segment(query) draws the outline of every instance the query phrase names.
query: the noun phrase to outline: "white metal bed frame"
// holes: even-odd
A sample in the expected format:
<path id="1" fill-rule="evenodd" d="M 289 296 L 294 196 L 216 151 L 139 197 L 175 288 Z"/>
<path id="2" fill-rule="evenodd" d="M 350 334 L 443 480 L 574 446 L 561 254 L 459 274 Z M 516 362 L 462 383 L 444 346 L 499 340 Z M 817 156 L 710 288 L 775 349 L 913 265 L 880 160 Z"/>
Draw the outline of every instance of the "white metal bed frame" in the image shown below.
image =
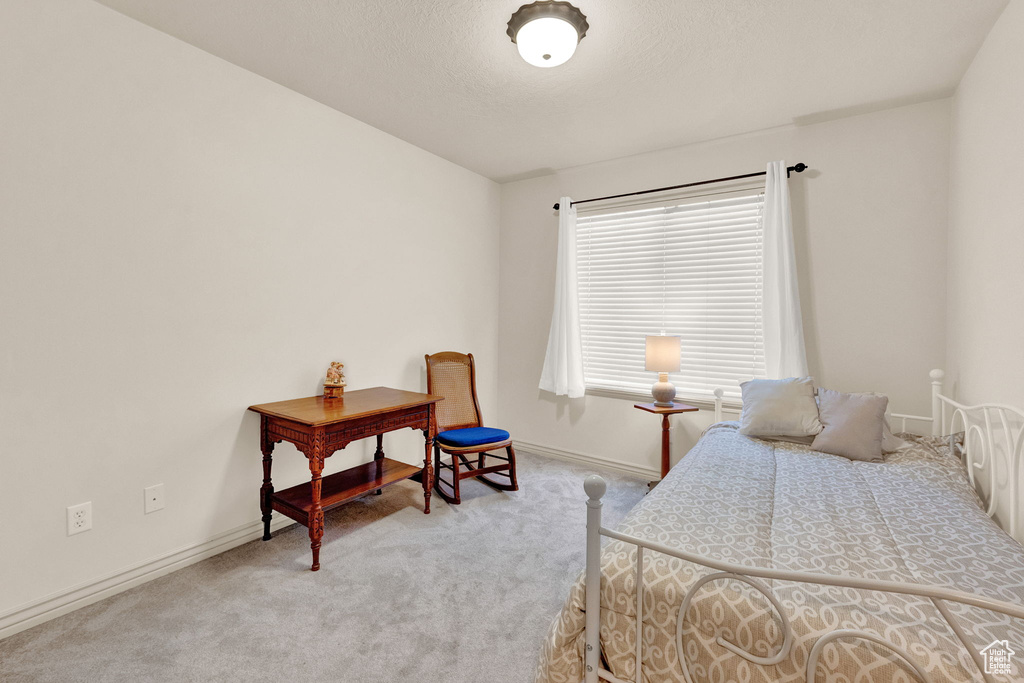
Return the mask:
<path id="1" fill-rule="evenodd" d="M 694 595 L 707 583 L 726 579 L 744 582 L 765 596 L 780 616 L 784 638 L 778 653 L 768 658 L 754 655 L 719 636 L 717 644 L 752 663 L 773 666 L 788 657 L 793 641 L 793 631 L 783 607 L 762 579 L 847 587 L 922 597 L 931 601 L 972 658 L 984 680 L 993 683 L 993 678 L 987 674 L 978 648 L 973 646 L 945 603 L 951 602 L 974 606 L 1024 620 L 1024 606 L 942 587 L 902 582 L 831 576 L 815 573 L 753 568 L 683 551 L 601 527 L 602 501 L 607 485 L 599 475 L 589 475 L 583 485 L 588 496 L 585 588 L 586 592 L 584 683 L 598 683 L 599 679 L 615 683 L 643 683 L 643 572 L 646 549 L 717 570 L 691 585 L 679 608 L 675 642 L 685 682 L 693 683 L 684 655 L 683 638 L 685 615 Z M 988 470 L 987 488 L 980 491 L 990 516 L 996 516 L 1004 490 L 997 485 L 997 469 L 1006 477 L 1009 511 L 1002 526 L 1015 537 L 1021 512 L 1017 494 L 1024 455 L 1024 411 L 998 404 L 962 405 L 942 394 L 943 370 L 931 370 L 932 417 L 891 414 L 905 432 L 908 421 L 931 423 L 932 436 L 965 432 L 961 455 L 973 486 L 980 487 L 975 472 Z M 600 667 L 600 624 L 601 536 L 636 545 L 636 682 L 624 681 Z M 823 649 L 834 640 L 850 638 L 867 640 L 888 648 L 901 658 L 924 683 L 931 683 L 931 678 L 903 649 L 868 631 L 841 629 L 820 636 L 809 653 L 806 670 L 806 683 L 814 683 L 817 662 Z M 721 389 L 715 391 L 715 418 L 721 422 L 723 409 Z"/>

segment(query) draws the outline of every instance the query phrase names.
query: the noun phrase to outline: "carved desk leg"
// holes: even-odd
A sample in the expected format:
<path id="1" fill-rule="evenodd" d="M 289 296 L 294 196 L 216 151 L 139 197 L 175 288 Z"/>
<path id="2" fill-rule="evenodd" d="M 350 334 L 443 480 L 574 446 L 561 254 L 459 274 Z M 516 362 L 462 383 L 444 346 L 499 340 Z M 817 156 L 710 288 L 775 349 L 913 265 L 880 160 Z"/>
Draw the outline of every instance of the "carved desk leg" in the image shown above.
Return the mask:
<path id="1" fill-rule="evenodd" d="M 271 496 L 274 490 L 271 478 L 272 460 L 272 453 L 274 449 L 274 443 L 269 436 L 269 420 L 267 416 L 261 415 L 260 445 L 263 456 L 263 482 L 260 492 L 260 504 L 264 529 L 262 540 L 271 540 L 270 529 L 272 517 Z"/>
<path id="2" fill-rule="evenodd" d="M 380 468 L 381 462 L 384 458 L 384 452 L 382 447 L 383 439 L 383 434 L 375 435 L 377 444 L 374 459 L 378 465 L 378 476 L 380 473 Z M 377 489 L 374 495 L 382 495 L 382 489 Z"/>
<path id="3" fill-rule="evenodd" d="M 320 570 L 319 555 L 324 528 L 324 515 L 321 503 L 321 490 L 322 484 L 321 475 L 325 457 L 325 430 L 321 427 L 314 430 L 312 442 L 308 447 L 307 455 L 311 474 L 311 506 L 308 516 L 308 528 L 313 560 L 311 570 L 316 571 Z"/>
<path id="4" fill-rule="evenodd" d="M 430 427 L 430 422 L 428 418 L 428 428 L 423 431 L 425 442 L 425 456 L 422 483 L 424 491 L 424 499 L 425 501 L 424 510 L 425 515 L 430 513 L 430 501 L 433 484 L 432 447 L 433 445 L 433 431 Z"/>

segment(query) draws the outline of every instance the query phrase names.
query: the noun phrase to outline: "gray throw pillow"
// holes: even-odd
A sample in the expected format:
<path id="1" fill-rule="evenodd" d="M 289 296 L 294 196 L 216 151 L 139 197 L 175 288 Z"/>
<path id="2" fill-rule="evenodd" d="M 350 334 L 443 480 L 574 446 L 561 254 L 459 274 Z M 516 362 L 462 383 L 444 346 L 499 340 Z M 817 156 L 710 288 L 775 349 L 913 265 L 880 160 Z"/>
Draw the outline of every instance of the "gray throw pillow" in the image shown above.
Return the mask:
<path id="1" fill-rule="evenodd" d="M 821 388 L 818 393 L 818 403 L 820 418 L 824 428 L 815 438 L 811 446 L 815 450 L 848 458 L 852 460 L 868 461 L 881 460 L 883 436 L 888 397 L 875 394 L 858 394 L 844 393 Z"/>
<path id="2" fill-rule="evenodd" d="M 787 436 L 791 437 L 814 436 L 822 430 L 822 425 L 818 418 L 818 408 L 815 401 L 813 379 L 809 377 L 776 380 L 756 379 L 741 383 L 742 407 L 739 433 L 755 437 L 774 437 Z"/>
<path id="3" fill-rule="evenodd" d="M 892 431 L 887 417 L 883 421 L 883 427 L 882 450 L 883 454 L 890 453 L 909 448 L 910 444 L 895 435 Z M 887 398 L 885 394 L 874 392 L 864 392 L 872 395 Z M 822 389 L 819 387 L 816 391 L 816 397 Z M 806 442 L 809 445 L 811 441 Z"/>

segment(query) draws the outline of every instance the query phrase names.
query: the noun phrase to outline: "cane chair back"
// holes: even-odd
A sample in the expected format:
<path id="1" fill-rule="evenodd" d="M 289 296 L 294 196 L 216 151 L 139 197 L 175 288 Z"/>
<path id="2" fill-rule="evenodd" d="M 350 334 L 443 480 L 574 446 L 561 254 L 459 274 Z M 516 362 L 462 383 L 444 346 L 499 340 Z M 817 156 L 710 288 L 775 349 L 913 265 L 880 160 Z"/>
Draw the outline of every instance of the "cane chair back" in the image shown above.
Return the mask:
<path id="1" fill-rule="evenodd" d="M 475 380 L 475 366 L 472 354 L 463 354 L 455 352 L 443 352 L 425 356 L 427 371 L 427 393 L 442 396 L 446 399 L 435 404 L 436 424 L 438 433 L 449 430 L 483 426 L 476 393 Z"/>

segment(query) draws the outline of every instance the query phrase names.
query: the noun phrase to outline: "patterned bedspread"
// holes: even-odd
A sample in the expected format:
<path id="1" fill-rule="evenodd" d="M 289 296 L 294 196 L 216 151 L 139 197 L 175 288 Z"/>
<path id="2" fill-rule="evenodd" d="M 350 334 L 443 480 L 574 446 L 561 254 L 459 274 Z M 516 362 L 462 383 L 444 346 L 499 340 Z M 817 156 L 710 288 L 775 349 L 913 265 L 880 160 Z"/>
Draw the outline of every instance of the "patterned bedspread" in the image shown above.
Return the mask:
<path id="1" fill-rule="evenodd" d="M 793 444 L 762 441 L 739 435 L 737 422 L 713 425 L 696 446 L 626 518 L 617 530 L 702 555 L 744 565 L 944 586 L 1024 605 L 1024 549 L 986 516 L 961 464 L 942 440 L 904 435 L 913 447 L 890 455 L 881 463 L 856 462 Z M 705 583 L 687 611 L 683 638 L 686 661 L 695 682 L 804 682 L 808 653 L 818 637 L 838 629 L 867 630 L 903 648 L 935 681 L 982 681 L 982 674 L 933 604 L 926 599 L 836 587 L 766 581 L 788 614 L 796 637 L 789 657 L 773 666 L 750 663 L 715 642 L 719 636 L 758 656 L 772 656 L 784 642 L 781 621 L 763 595 L 738 581 Z M 713 570 L 649 551 L 645 552 L 644 682 L 683 681 L 676 641 L 677 612 L 690 585 Z M 635 547 L 614 540 L 603 549 L 601 642 L 603 665 L 620 679 L 635 681 Z M 859 639 L 836 640 L 823 650 L 815 681 L 887 683 L 917 680 L 909 667 L 887 649 Z M 579 683 L 582 679 L 585 593 L 581 574 L 546 638 L 536 676 L 537 683 Z M 950 608 L 978 652 L 997 639 L 1019 652 L 1011 675 L 990 677 L 998 681 L 1024 681 L 1024 623 L 979 609 L 950 603 Z"/>

